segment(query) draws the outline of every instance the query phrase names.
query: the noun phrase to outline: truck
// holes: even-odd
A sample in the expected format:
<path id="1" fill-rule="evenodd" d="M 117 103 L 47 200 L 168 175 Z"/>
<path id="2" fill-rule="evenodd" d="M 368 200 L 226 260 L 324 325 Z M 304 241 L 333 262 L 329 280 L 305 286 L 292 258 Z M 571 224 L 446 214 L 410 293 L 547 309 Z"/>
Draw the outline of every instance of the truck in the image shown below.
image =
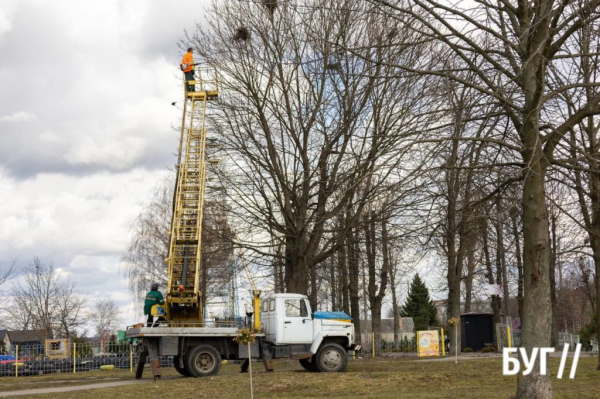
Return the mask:
<path id="1" fill-rule="evenodd" d="M 355 334 L 352 319 L 343 312 L 312 312 L 307 296 L 293 293 L 278 293 L 262 298 L 245 261 L 241 258 L 252 286 L 252 311 L 248 312 L 253 321 L 247 326 L 256 339 L 249 350 L 236 342 L 240 327 L 236 322 L 227 320 L 211 322 L 204 321 L 200 287 L 203 214 L 203 208 L 206 191 L 207 165 L 217 161 L 208 158 L 206 150 L 214 140 L 208 139 L 207 113 L 219 94 L 217 72 L 199 69 L 194 72 L 194 80 L 184 82 L 184 101 L 171 224 L 167 257 L 165 261 L 167 282 L 165 303 L 153 305 L 152 316 L 161 316 L 156 323 L 135 325 L 128 328 L 125 334 L 130 341 L 137 340 L 142 349 L 136 369 L 136 378 L 141 378 L 146 361 L 150 359 L 154 380 L 160 379 L 159 356 L 172 356 L 174 368 L 184 376 L 200 377 L 214 375 L 219 372 L 222 360 L 244 360 L 242 372 L 254 358 L 263 360 L 266 371 L 273 371 L 272 358 L 296 358 L 304 368 L 310 371 L 333 372 L 345 371 L 348 360 L 348 351 L 360 349 L 354 342 Z"/>
<path id="2" fill-rule="evenodd" d="M 136 377 L 141 379 L 147 355 L 150 359 L 155 379 L 160 379 L 159 356 L 172 356 L 175 369 L 183 376 L 192 377 L 202 377 L 216 375 L 219 371 L 223 360 L 241 360 L 243 372 L 251 359 L 263 360 L 266 372 L 274 371 L 271 360 L 285 358 L 298 360 L 301 366 L 312 372 L 341 372 L 346 369 L 349 352 L 359 350 L 360 346 L 354 343 L 355 333 L 351 317 L 342 312 L 312 312 L 308 299 L 305 295 L 289 293 L 275 293 L 261 299 L 260 323 L 262 327 L 256 334 L 255 344 L 251 344 L 250 359 L 247 347 L 238 343 L 233 339 L 238 335 L 239 327 L 217 322 L 210 326 L 186 327 L 171 327 L 166 323 L 153 327 L 138 325 L 127 328 L 127 338 L 137 338 L 142 346 L 142 350 L 136 371 Z"/>

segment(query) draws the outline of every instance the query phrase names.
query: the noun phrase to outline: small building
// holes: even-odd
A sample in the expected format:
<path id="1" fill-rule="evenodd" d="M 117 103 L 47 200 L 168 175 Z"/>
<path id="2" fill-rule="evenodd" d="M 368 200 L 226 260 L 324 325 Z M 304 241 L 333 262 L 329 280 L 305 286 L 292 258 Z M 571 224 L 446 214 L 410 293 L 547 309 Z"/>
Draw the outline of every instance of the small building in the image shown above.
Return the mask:
<path id="1" fill-rule="evenodd" d="M 10 348 L 10 339 L 8 335 L 8 330 L 0 330 L 0 354 L 5 354 L 2 352 L 8 352 Z"/>
<path id="2" fill-rule="evenodd" d="M 19 358 L 26 357 L 34 357 L 43 356 L 45 352 L 45 344 L 46 336 L 44 330 L 21 330 L 17 331 L 8 331 L 7 334 L 10 341 L 10 351 L 14 352 L 18 345 L 19 351 Z"/>
<path id="3" fill-rule="evenodd" d="M 48 359 L 63 359 L 71 357 L 71 346 L 70 339 L 63 338 L 65 339 L 46 339 L 45 344 L 45 354 Z"/>
<path id="4" fill-rule="evenodd" d="M 461 314 L 461 347 L 463 351 L 467 347 L 477 351 L 495 343 L 493 313 L 483 313 L 472 312 Z"/>

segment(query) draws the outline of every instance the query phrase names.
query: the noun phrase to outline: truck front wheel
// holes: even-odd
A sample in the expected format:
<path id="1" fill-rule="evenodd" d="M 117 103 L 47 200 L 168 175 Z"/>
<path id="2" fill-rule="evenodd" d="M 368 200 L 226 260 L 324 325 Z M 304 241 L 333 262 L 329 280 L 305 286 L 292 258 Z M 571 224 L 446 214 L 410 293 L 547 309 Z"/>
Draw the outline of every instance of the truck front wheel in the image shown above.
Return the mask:
<path id="1" fill-rule="evenodd" d="M 221 367 L 221 357 L 219 352 L 213 347 L 209 345 L 200 345 L 197 346 L 187 353 L 184 359 L 187 371 L 194 377 L 203 377 L 215 375 L 218 373 Z"/>
<path id="2" fill-rule="evenodd" d="M 347 353 L 343 347 L 335 343 L 330 343 L 322 346 L 317 352 L 313 360 L 318 370 L 322 372 L 341 372 L 345 370 L 348 362 Z"/>
<path id="3" fill-rule="evenodd" d="M 308 359 L 299 359 L 299 362 L 301 366 L 305 369 L 310 372 L 315 372 L 319 371 L 314 361 L 314 355 L 312 358 Z"/>

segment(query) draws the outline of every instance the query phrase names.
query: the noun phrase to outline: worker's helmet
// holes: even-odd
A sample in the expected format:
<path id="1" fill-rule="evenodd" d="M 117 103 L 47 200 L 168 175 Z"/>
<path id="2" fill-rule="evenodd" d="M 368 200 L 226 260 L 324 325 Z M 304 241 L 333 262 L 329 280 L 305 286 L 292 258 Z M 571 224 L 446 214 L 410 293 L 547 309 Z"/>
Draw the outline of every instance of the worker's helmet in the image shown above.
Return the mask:
<path id="1" fill-rule="evenodd" d="M 160 283 L 153 283 L 151 286 L 151 290 L 158 290 L 159 284 Z"/>

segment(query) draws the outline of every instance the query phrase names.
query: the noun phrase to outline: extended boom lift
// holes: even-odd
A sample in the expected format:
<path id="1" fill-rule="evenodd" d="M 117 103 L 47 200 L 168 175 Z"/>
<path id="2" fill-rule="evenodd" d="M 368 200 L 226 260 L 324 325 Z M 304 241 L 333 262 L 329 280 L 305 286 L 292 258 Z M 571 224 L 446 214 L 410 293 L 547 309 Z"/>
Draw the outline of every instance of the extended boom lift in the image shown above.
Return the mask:
<path id="1" fill-rule="evenodd" d="M 189 82 L 198 87 L 199 91 L 185 93 L 177 168 L 177 172 L 169 250 L 167 259 L 168 283 L 166 295 L 167 309 L 167 318 L 172 326 L 183 326 L 201 323 L 203 319 L 201 293 L 199 288 L 200 282 L 203 209 L 205 193 L 207 159 L 206 154 L 207 139 L 206 118 L 208 101 L 218 99 L 218 80 L 215 72 L 208 69 L 196 70 L 197 82 Z"/>

